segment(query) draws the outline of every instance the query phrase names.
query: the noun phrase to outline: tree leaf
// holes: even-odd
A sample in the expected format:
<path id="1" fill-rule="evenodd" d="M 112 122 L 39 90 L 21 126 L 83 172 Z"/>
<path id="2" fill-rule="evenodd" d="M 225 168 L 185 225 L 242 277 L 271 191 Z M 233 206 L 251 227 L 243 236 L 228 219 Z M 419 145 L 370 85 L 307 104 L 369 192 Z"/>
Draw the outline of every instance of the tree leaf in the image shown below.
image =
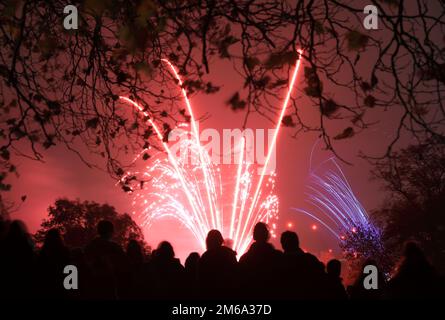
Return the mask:
<path id="1" fill-rule="evenodd" d="M 244 60 L 244 62 L 249 71 L 252 71 L 260 62 L 258 58 L 254 57 L 246 57 Z"/>
<path id="2" fill-rule="evenodd" d="M 287 115 L 285 116 L 284 116 L 282 120 L 282 124 L 287 127 L 295 127 L 296 124 L 293 119 L 291 115 Z"/>
<path id="3" fill-rule="evenodd" d="M 368 36 L 367 36 L 363 34 L 357 30 L 352 30 L 347 33 L 346 36 L 347 41 L 348 45 L 348 49 L 352 51 L 357 51 L 364 48 L 367 44 L 369 40 Z"/>
<path id="4" fill-rule="evenodd" d="M 351 127 L 347 127 L 347 128 L 343 130 L 344 131 L 334 137 L 333 139 L 338 140 L 340 140 L 350 138 L 354 136 L 354 129 Z"/>
<path id="5" fill-rule="evenodd" d="M 240 40 L 230 35 L 229 35 L 226 37 L 218 43 L 218 51 L 221 59 L 222 58 L 230 58 L 231 56 L 228 50 L 230 46 L 238 42 Z"/>
<path id="6" fill-rule="evenodd" d="M 368 107 L 371 108 L 375 107 L 376 101 L 375 97 L 371 95 L 368 95 L 364 100 L 365 107 L 366 106 Z"/>
<path id="7" fill-rule="evenodd" d="M 338 111 L 339 107 L 335 101 L 331 99 L 328 99 L 321 104 L 321 112 L 324 116 L 329 117 L 330 117 Z"/>
<path id="8" fill-rule="evenodd" d="M 10 153 L 8 149 L 4 148 L 2 150 L 1 148 L 0 155 L 4 160 L 9 160 L 10 158 Z"/>
<path id="9" fill-rule="evenodd" d="M 281 68 L 287 64 L 291 64 L 295 63 L 296 60 L 298 55 L 296 52 L 292 51 L 288 51 L 286 52 L 282 52 L 274 53 L 270 54 L 268 58 L 265 63 L 265 68 L 268 69 Z"/>
<path id="10" fill-rule="evenodd" d="M 240 97 L 239 92 L 237 92 L 228 100 L 227 104 L 229 104 L 232 110 L 238 110 L 243 109 L 246 107 L 246 103 L 245 101 L 240 99 Z"/>
<path id="11" fill-rule="evenodd" d="M 315 68 L 307 67 L 305 67 L 304 72 L 305 78 L 307 85 L 308 86 L 304 88 L 305 93 L 310 97 L 317 97 L 315 98 L 321 97 L 321 96 L 323 92 L 323 84 L 320 80 L 318 76 Z"/>
<path id="12" fill-rule="evenodd" d="M 90 129 L 96 129 L 99 123 L 99 118 L 95 117 L 96 118 L 92 118 L 86 121 L 86 127 Z"/>

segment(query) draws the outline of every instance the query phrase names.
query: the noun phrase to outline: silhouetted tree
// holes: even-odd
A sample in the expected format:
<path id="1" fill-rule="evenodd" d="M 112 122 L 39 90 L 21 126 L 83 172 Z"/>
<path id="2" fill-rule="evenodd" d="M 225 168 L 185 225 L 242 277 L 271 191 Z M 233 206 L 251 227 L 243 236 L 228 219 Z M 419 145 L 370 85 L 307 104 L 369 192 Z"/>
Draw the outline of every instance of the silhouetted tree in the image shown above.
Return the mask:
<path id="1" fill-rule="evenodd" d="M 5 202 L 2 195 L 0 193 L 0 219 L 7 220 L 9 219 L 9 213 L 10 205 L 6 203 Z"/>
<path id="2" fill-rule="evenodd" d="M 82 202 L 78 200 L 58 199 L 53 206 L 48 207 L 48 218 L 43 221 L 40 228 L 35 235 L 36 242 L 42 242 L 47 231 L 53 228 L 60 229 L 66 244 L 70 247 L 83 247 L 95 238 L 97 234 L 96 226 L 100 220 L 107 220 L 113 222 L 114 230 L 113 240 L 124 248 L 129 240 L 143 241 L 143 235 L 141 230 L 128 214 L 121 214 L 116 212 L 115 208 L 109 205 L 86 201 Z"/>
<path id="3" fill-rule="evenodd" d="M 9 154 L 5 157 L 0 158 L 0 192 L 9 191 L 11 188 L 11 184 L 6 181 L 7 179 L 8 174 L 17 172 L 16 171 L 16 167 L 9 162 Z"/>
<path id="4" fill-rule="evenodd" d="M 377 163 L 374 174 L 381 179 L 389 193 L 388 198 L 382 208 L 373 214 L 382 222 L 386 245 L 395 252 L 402 252 L 402 245 L 408 240 L 414 240 L 420 244 L 425 251 L 427 257 L 431 258 L 435 265 L 445 271 L 445 253 L 443 249 L 445 245 L 445 216 L 443 211 L 445 206 L 445 144 L 435 139 L 430 139 L 416 145 L 410 146 L 396 153 L 392 157 Z"/>
<path id="5" fill-rule="evenodd" d="M 8 198 L 8 194 L 4 190 L 0 190 L 0 218 L 5 220 L 9 220 L 11 217 L 11 215 L 19 210 L 22 203 L 27 199 L 26 195 L 21 196 L 20 201 L 17 203 L 13 201 L 12 201 Z"/>
<path id="6" fill-rule="evenodd" d="M 296 133 L 311 131 L 319 132 L 327 147 L 333 150 L 334 140 L 350 138 L 372 125 L 366 116 L 369 112 L 393 110 L 394 141 L 387 147 L 387 156 L 404 131 L 416 135 L 427 133 L 443 138 L 444 110 L 442 105 L 445 76 L 445 52 L 442 39 L 445 22 L 443 15 L 445 4 L 439 0 L 383 1 L 303 1 L 197 0 L 187 1 L 135 0 L 106 0 L 70 1 L 79 8 L 79 30 L 64 30 L 62 18 L 66 0 L 40 1 L 0 1 L 0 157 L 9 162 L 11 152 L 18 150 L 30 157 L 41 159 L 43 150 L 58 144 L 76 152 L 82 160 L 91 165 L 79 143 L 105 159 L 109 172 L 120 177 L 125 171 L 115 149 L 126 152 L 140 151 L 153 143 L 153 131 L 143 125 L 143 120 L 120 105 L 117 98 L 121 94 L 130 95 L 142 103 L 156 121 L 162 122 L 167 133 L 176 120 L 187 120 L 188 116 L 182 107 L 172 109 L 170 102 L 178 97 L 166 67 L 159 59 L 169 58 L 187 78 L 184 86 L 188 92 L 214 93 L 219 89 L 205 75 L 215 70 L 214 62 L 218 59 L 231 60 L 244 81 L 244 88 L 232 94 L 227 101 L 231 109 L 244 112 L 245 124 L 252 113 L 257 112 L 271 120 L 275 119 L 277 99 L 281 99 L 281 90 L 288 86 L 288 70 L 295 61 L 297 48 L 304 48 L 303 92 L 305 108 L 312 106 L 319 114 L 318 118 L 303 116 L 297 96 L 292 97 L 292 111 L 283 118 L 283 125 L 294 127 Z M 379 30 L 370 32 L 363 27 L 364 6 L 374 4 L 379 12 Z M 341 129 L 327 124 L 340 119 Z"/>
<path id="7" fill-rule="evenodd" d="M 344 257 L 349 261 L 350 268 L 359 273 L 363 272 L 362 266 L 364 261 L 371 259 L 377 262 L 381 272 L 388 275 L 393 266 L 394 262 L 393 257 L 387 252 L 381 231 L 370 224 L 367 229 L 365 225 L 363 228 L 358 227 L 353 230 L 345 230 L 339 245 L 343 252 Z"/>

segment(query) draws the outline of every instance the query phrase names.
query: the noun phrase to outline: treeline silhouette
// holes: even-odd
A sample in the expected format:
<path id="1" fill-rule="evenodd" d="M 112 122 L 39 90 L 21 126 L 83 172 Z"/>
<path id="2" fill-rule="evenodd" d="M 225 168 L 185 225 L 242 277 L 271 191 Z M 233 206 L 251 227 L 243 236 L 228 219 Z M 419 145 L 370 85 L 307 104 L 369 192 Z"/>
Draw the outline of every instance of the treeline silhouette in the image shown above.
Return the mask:
<path id="1" fill-rule="evenodd" d="M 112 240 L 114 228 L 110 221 L 102 220 L 97 224 L 97 237 L 83 248 L 67 248 L 58 229 L 51 229 L 47 232 L 42 247 L 37 251 L 31 238 L 21 220 L 9 221 L 0 221 L 0 288 L 2 297 L 12 299 L 110 299 L 114 300 L 143 299 L 159 300 L 168 299 L 264 299 L 297 300 L 301 299 L 362 300 L 405 298 L 438 298 L 444 295 L 444 280 L 434 269 L 418 246 L 413 243 L 407 244 L 398 270 L 388 282 L 383 274 L 379 274 L 378 290 L 366 290 L 363 285 L 364 275 L 360 276 L 353 285 L 345 289 L 341 277 L 341 264 L 339 260 L 330 260 L 326 266 L 313 255 L 302 250 L 299 245 L 299 238 L 295 232 L 287 231 L 281 234 L 282 251 L 275 249 L 269 241 L 269 230 L 265 224 L 259 223 L 254 227 L 253 237 L 254 241 L 247 252 L 237 260 L 235 252 L 224 245 L 224 239 L 219 231 L 211 229 L 206 239 L 207 250 L 201 256 L 195 252 L 188 255 L 184 267 L 176 257 L 170 242 L 164 241 L 149 255 L 145 254 L 139 241 L 130 240 L 125 250 Z M 78 290 L 65 290 L 63 280 L 67 275 L 63 273 L 64 266 L 72 264 L 78 268 Z M 374 264 L 371 260 L 365 264 Z"/>

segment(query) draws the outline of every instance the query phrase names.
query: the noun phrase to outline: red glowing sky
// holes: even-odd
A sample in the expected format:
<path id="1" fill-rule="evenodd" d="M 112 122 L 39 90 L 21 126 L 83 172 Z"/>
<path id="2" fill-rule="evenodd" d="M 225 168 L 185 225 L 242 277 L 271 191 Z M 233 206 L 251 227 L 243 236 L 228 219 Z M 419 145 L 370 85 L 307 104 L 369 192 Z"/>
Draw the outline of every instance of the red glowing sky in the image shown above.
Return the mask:
<path id="1" fill-rule="evenodd" d="M 72 199 L 91 200 L 102 203 L 108 203 L 116 207 L 119 212 L 132 212 L 131 196 L 124 193 L 107 173 L 89 168 L 74 154 L 59 145 L 44 153 L 44 163 L 21 158 L 17 159 L 20 177 L 14 180 L 10 198 L 19 202 L 21 195 L 26 195 L 27 199 L 13 216 L 26 222 L 31 232 L 36 230 L 45 216 L 47 207 L 58 197 L 67 197 Z M 282 127 L 277 143 L 276 164 L 277 177 L 276 179 L 277 193 L 280 199 L 280 218 L 278 222 L 278 232 L 288 228 L 288 222 L 292 223 L 291 229 L 299 234 L 303 248 L 318 253 L 336 247 L 335 240 L 322 227 L 312 230 L 313 221 L 290 210 L 291 207 L 305 207 L 304 189 L 309 167 L 309 154 L 318 137 L 315 133 L 304 133 L 293 139 L 293 129 Z M 385 142 L 389 142 L 392 137 L 391 116 L 380 117 L 378 111 L 367 115 L 370 121 L 379 117 L 380 122 L 366 132 L 351 139 L 337 142 L 335 146 L 339 154 L 354 165 L 341 164 L 357 196 L 368 211 L 378 207 L 384 196 L 384 192 L 374 183 L 369 181 L 369 166 L 366 161 L 358 157 L 359 150 L 372 155 L 384 151 Z M 232 129 L 241 127 L 244 119 L 244 112 L 233 112 L 225 103 L 230 96 L 242 86 L 242 81 L 234 70 L 230 62 L 220 61 L 214 64 L 208 79 L 214 83 L 223 86 L 218 93 L 211 95 L 195 95 L 191 97 L 197 117 L 206 113 L 211 116 L 200 124 L 200 128 Z M 150 230 L 144 230 L 146 241 L 154 248 L 161 240 L 169 240 L 173 245 L 182 262 L 190 251 L 199 251 L 198 243 L 188 231 L 172 220 L 157 221 Z M 255 114 L 249 120 L 247 128 L 273 128 L 274 124 Z M 302 99 L 299 106 L 306 118 L 317 117 L 319 112 L 312 106 L 306 105 Z M 314 158 L 315 164 L 331 155 L 326 151 L 318 150 Z M 328 123 L 328 128 L 334 133 L 344 127 L 338 122 Z M 301 82 L 297 80 L 297 89 Z"/>

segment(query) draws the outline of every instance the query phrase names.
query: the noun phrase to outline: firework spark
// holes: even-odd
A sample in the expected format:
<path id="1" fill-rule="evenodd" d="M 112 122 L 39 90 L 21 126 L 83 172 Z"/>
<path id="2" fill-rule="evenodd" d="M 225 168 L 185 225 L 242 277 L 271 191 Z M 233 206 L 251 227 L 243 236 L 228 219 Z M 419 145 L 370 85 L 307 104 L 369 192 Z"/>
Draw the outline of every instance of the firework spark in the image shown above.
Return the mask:
<path id="1" fill-rule="evenodd" d="M 308 203 L 316 209 L 312 211 L 300 208 L 293 208 L 293 210 L 304 214 L 310 217 L 322 225 L 334 235 L 339 241 L 344 241 L 347 234 L 359 232 L 358 230 L 365 233 L 374 235 L 376 239 L 380 238 L 380 232 L 371 222 L 365 209 L 355 195 L 346 177 L 338 164 L 334 158 L 330 158 L 313 170 L 311 169 L 309 175 L 308 191 L 306 195 L 308 198 Z M 314 224 L 311 229 L 316 230 L 316 225 Z"/>
<path id="2" fill-rule="evenodd" d="M 129 173 L 122 180 L 139 175 L 145 181 L 149 181 L 149 186 L 136 191 L 133 204 L 141 208 L 134 212 L 141 217 L 143 225 L 150 227 L 157 219 L 172 217 L 182 223 L 195 237 L 203 249 L 205 248 L 205 238 L 209 230 L 218 229 L 233 241 L 233 249 L 240 254 L 246 251 L 251 241 L 251 233 L 255 224 L 260 221 L 269 222 L 278 217 L 278 198 L 274 193 L 276 174 L 272 173 L 265 181 L 266 170 L 276 143 L 280 126 L 288 105 L 302 60 L 298 58 L 291 76 L 288 90 L 282 105 L 274 134 L 259 178 L 255 178 L 253 164 L 246 160 L 246 143 L 243 137 L 239 142 L 239 150 L 234 191 L 228 193 L 233 195 L 230 213 L 224 215 L 224 195 L 230 191 L 223 188 L 221 166 L 214 164 L 207 150 L 201 145 L 198 127 L 191 103 L 183 86 L 183 82 L 176 69 L 168 60 L 161 60 L 168 66 L 178 83 L 190 117 L 190 124 L 182 124 L 182 128 L 189 128 L 180 132 L 185 136 L 179 139 L 179 150 L 186 150 L 186 156 L 177 157 L 165 141 L 161 130 L 148 112 L 138 103 L 127 97 L 119 97 L 125 102 L 133 106 L 148 120 L 148 124 L 153 128 L 165 153 L 159 153 L 155 160 L 141 172 Z M 190 157 L 198 161 L 189 161 Z M 300 57 L 302 52 L 298 51 Z"/>

